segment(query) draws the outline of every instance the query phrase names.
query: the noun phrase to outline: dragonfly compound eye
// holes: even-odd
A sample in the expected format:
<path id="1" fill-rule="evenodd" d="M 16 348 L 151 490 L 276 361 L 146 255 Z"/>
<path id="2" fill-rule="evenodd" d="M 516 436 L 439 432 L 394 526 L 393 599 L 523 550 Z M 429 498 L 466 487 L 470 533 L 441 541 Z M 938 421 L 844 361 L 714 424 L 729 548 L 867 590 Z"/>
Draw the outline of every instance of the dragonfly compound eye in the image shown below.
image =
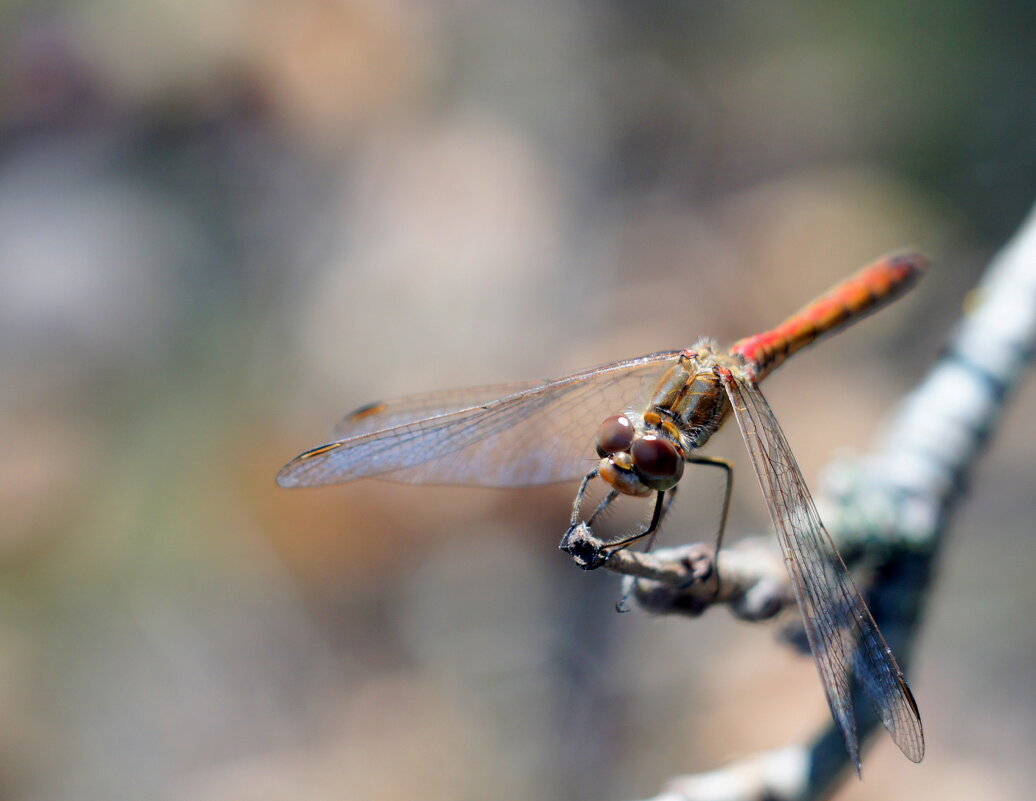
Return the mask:
<path id="1" fill-rule="evenodd" d="M 631 451 L 634 467 L 638 475 L 645 484 L 653 489 L 661 491 L 673 487 L 680 479 L 683 473 L 684 461 L 677 447 L 671 441 L 652 435 L 646 435 L 635 442 L 632 446 Z"/>
<path id="2" fill-rule="evenodd" d="M 604 420 L 598 428 L 596 440 L 597 453 L 603 458 L 608 455 L 629 450 L 633 441 L 634 433 L 633 425 L 628 418 L 622 415 L 615 415 Z"/>

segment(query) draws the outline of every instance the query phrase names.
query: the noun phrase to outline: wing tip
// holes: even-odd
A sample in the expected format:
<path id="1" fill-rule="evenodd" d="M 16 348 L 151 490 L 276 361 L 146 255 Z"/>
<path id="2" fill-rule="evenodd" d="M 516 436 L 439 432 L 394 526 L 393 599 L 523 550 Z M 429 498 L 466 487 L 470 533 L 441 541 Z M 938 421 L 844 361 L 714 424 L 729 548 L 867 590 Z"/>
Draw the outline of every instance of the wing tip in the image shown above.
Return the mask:
<path id="1" fill-rule="evenodd" d="M 915 732 L 913 729 L 909 735 L 904 736 L 890 730 L 890 734 L 893 740 L 905 757 L 915 764 L 919 763 L 923 760 L 925 753 L 925 745 L 922 733 L 919 728 Z"/>
<path id="2" fill-rule="evenodd" d="M 906 757 L 915 763 L 920 763 L 923 759 L 925 752 L 925 745 L 922 721 L 917 703 L 913 693 L 902 674 L 899 674 L 899 683 L 910 712 L 908 721 L 909 725 L 903 729 L 901 734 L 899 729 L 894 730 L 886 723 L 888 729 L 895 743 Z"/>
<path id="3" fill-rule="evenodd" d="M 306 451 L 296 457 L 279 471 L 276 477 L 276 483 L 283 488 L 294 488 L 310 486 L 314 486 L 313 482 L 306 481 L 301 469 L 312 459 L 323 456 L 343 446 L 343 442 L 332 442 Z"/>
<path id="4" fill-rule="evenodd" d="M 911 726 L 907 733 L 903 734 L 889 730 L 893 740 L 904 755 L 913 763 L 919 763 L 923 760 L 925 753 L 925 743 L 920 719 L 915 719 L 916 727 Z"/>
<path id="5" fill-rule="evenodd" d="M 276 483 L 279 487 L 287 489 L 296 488 L 302 486 L 295 472 L 296 461 L 294 460 L 279 470 L 276 476 Z"/>

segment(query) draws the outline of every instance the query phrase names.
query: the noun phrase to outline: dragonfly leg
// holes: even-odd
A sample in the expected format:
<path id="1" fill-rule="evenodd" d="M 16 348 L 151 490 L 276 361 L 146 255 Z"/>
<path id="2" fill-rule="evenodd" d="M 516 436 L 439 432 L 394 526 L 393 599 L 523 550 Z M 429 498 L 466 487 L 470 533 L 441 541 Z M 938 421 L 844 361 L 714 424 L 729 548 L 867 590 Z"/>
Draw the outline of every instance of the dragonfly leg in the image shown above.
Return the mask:
<path id="1" fill-rule="evenodd" d="M 675 500 L 678 484 L 668 490 L 666 499 L 662 509 L 661 514 L 658 520 L 654 525 L 653 530 L 648 530 L 634 538 L 630 541 L 635 541 L 641 537 L 648 536 L 649 538 L 648 542 L 644 549 L 645 553 L 653 550 L 654 545 L 658 532 L 658 528 L 661 521 L 667 517 L 672 506 Z"/>
<path id="2" fill-rule="evenodd" d="M 579 516 L 582 504 L 585 498 L 588 488 L 590 482 L 599 475 L 599 469 L 595 467 L 582 479 L 574 500 L 570 520 L 570 531 L 579 521 Z M 598 513 L 595 511 L 594 516 Z"/>
<path id="3" fill-rule="evenodd" d="M 716 578 L 716 595 L 719 596 L 721 578 L 718 568 L 718 560 L 721 546 L 727 522 L 732 493 L 733 477 L 733 466 L 727 461 L 719 458 L 697 455 L 693 455 L 687 459 L 692 463 L 721 468 L 725 473 L 725 487 L 720 519 L 716 536 L 715 555 L 713 561 Z"/>
<path id="4" fill-rule="evenodd" d="M 627 587 L 621 598 L 616 604 L 616 611 L 620 613 L 624 613 L 630 610 L 628 603 L 629 598 L 633 592 L 639 585 L 640 578 L 633 577 L 628 582 Z M 678 485 L 673 487 L 668 491 L 668 495 L 661 514 L 661 518 L 665 518 L 668 514 L 674 502 Z M 649 553 L 653 548 L 658 531 L 657 524 L 655 530 L 650 533 L 650 537 L 644 551 Z M 646 533 L 638 536 L 646 536 L 649 534 Z"/>
<path id="5" fill-rule="evenodd" d="M 599 503 L 593 512 L 586 520 L 586 525 L 592 527 L 597 517 L 602 513 L 617 499 L 620 494 L 618 490 L 612 489 Z"/>
<path id="6" fill-rule="evenodd" d="M 644 530 L 621 541 L 607 544 L 600 549 L 600 555 L 605 559 L 613 553 L 623 549 L 636 542 L 655 533 L 664 515 L 670 505 L 665 503 L 666 491 L 658 491 L 651 521 Z"/>
<path id="7" fill-rule="evenodd" d="M 574 500 L 570 520 L 570 524 L 559 544 L 560 549 L 567 552 L 571 552 L 572 538 L 575 532 L 588 528 L 588 523 L 582 523 L 579 519 L 582 504 L 586 496 L 589 484 L 593 479 L 599 475 L 599 469 L 595 467 L 582 479 Z M 591 517 L 591 521 L 601 509 L 600 505 Z M 605 501 L 609 500 L 606 496 Z"/>
<path id="8" fill-rule="evenodd" d="M 600 567 L 611 554 L 626 547 L 656 531 L 662 518 L 670 505 L 664 502 L 666 491 L 658 491 L 656 497 L 656 501 L 650 523 L 643 530 L 632 536 L 615 543 L 602 543 L 592 532 L 587 521 L 578 521 L 569 527 L 559 545 L 560 549 L 572 555 L 583 569 L 590 570 Z M 602 501 L 602 505 L 606 508 L 607 504 Z M 667 491 L 672 495 L 672 490 Z"/>

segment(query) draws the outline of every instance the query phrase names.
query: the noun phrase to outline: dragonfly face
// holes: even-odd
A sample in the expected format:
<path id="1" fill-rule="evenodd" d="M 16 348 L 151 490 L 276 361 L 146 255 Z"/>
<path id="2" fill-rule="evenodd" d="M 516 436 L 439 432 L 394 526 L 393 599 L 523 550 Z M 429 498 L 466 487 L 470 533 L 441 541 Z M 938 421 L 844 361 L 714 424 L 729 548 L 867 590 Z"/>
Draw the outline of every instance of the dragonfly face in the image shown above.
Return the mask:
<path id="1" fill-rule="evenodd" d="M 649 412 L 638 419 L 625 415 L 618 415 L 607 418 L 598 428 L 596 444 L 601 461 L 598 468 L 600 476 L 611 486 L 623 494 L 645 496 L 658 491 L 666 491 L 676 485 L 682 476 L 686 456 L 679 431 L 673 423 L 664 419 L 656 412 Z"/>

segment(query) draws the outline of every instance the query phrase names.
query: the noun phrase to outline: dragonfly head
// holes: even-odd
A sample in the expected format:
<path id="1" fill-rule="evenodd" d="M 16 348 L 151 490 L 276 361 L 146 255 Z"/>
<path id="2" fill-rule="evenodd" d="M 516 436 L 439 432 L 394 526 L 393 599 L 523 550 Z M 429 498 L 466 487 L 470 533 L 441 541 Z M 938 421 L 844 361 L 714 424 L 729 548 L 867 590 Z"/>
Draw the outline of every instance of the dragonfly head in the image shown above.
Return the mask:
<path id="1" fill-rule="evenodd" d="M 599 427 L 596 442 L 597 450 L 601 460 L 599 467 L 600 476 L 611 486 L 622 493 L 637 496 L 644 496 L 656 491 L 664 491 L 674 487 L 683 475 L 684 457 L 677 429 L 670 423 L 662 421 L 657 414 L 645 415 L 641 426 L 625 415 L 618 415 L 607 418 Z"/>

